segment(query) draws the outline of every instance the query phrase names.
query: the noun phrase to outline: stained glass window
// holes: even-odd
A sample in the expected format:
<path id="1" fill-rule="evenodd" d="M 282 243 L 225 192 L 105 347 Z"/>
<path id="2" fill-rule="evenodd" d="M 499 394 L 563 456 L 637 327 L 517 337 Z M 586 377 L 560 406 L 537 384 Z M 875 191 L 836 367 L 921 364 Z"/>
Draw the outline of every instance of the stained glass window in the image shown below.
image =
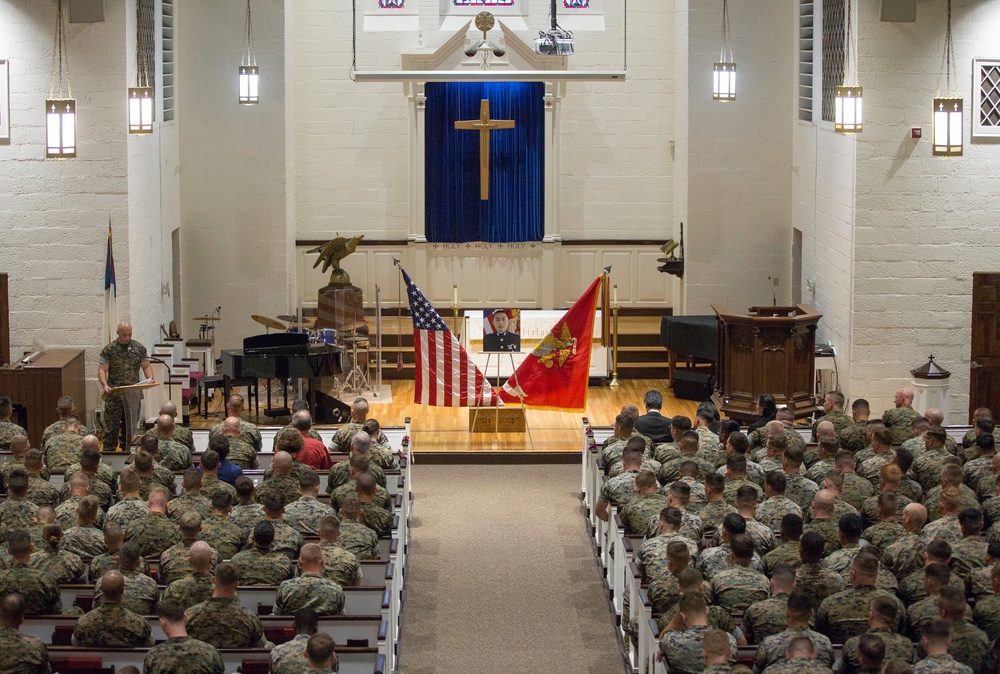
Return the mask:
<path id="1" fill-rule="evenodd" d="M 379 0 L 379 9 L 400 9 L 404 8 L 405 0 Z"/>
<path id="2" fill-rule="evenodd" d="M 454 6 L 459 7 L 514 7 L 516 0 L 453 0 Z"/>
<path id="3" fill-rule="evenodd" d="M 590 8 L 590 0 L 564 0 L 563 4 L 565 8 L 571 9 Z"/>

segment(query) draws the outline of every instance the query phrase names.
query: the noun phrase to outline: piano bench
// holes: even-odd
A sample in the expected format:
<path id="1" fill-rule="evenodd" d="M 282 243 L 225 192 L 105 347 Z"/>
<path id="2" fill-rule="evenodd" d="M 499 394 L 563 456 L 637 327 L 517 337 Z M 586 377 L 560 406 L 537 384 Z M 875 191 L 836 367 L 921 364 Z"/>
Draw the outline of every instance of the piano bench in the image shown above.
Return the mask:
<path id="1" fill-rule="evenodd" d="M 224 377 L 220 375 L 211 375 L 198 378 L 197 386 L 199 401 L 199 411 L 204 417 L 208 418 L 208 390 L 224 388 Z M 255 379 L 230 379 L 230 385 L 231 389 L 246 387 L 248 402 L 252 401 L 255 411 L 255 415 L 259 416 L 259 382 Z"/>

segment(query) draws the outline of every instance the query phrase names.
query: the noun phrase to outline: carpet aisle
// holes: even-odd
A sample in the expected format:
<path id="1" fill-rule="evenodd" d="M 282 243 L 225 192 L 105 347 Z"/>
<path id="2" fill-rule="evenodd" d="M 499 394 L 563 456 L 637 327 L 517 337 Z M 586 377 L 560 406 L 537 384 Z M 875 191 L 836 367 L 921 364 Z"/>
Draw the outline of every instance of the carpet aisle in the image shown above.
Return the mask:
<path id="1" fill-rule="evenodd" d="M 624 668 L 580 509 L 580 467 L 573 465 L 448 466 L 416 464 L 413 468 L 414 512 L 400 659 L 402 674 L 559 672 L 619 674 Z"/>

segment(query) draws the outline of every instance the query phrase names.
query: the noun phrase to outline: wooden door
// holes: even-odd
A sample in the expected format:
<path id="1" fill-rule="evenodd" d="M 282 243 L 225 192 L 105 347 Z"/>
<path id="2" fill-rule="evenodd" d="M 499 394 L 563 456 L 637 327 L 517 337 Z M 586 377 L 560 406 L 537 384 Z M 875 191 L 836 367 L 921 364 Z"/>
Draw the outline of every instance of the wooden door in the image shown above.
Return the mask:
<path id="1" fill-rule="evenodd" d="M 973 273 L 973 288 L 970 373 L 970 420 L 974 410 L 979 407 L 988 407 L 996 414 L 1000 414 L 1000 273 Z"/>

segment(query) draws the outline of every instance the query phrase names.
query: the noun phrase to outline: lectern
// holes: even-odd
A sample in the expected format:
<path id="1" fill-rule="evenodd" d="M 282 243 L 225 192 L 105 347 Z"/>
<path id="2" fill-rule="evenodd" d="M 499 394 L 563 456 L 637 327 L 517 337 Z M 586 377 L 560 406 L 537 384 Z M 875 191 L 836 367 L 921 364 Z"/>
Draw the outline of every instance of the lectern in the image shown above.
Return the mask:
<path id="1" fill-rule="evenodd" d="M 723 305 L 711 305 L 718 318 L 718 357 L 717 366 L 718 388 L 715 401 L 720 410 L 731 418 L 744 422 L 756 419 L 756 401 L 761 394 L 771 393 L 779 407 L 787 405 L 795 412 L 796 418 L 808 416 L 818 410 L 813 392 L 814 382 L 815 333 L 821 314 L 809 305 L 751 307 L 748 314 L 735 313 Z"/>

